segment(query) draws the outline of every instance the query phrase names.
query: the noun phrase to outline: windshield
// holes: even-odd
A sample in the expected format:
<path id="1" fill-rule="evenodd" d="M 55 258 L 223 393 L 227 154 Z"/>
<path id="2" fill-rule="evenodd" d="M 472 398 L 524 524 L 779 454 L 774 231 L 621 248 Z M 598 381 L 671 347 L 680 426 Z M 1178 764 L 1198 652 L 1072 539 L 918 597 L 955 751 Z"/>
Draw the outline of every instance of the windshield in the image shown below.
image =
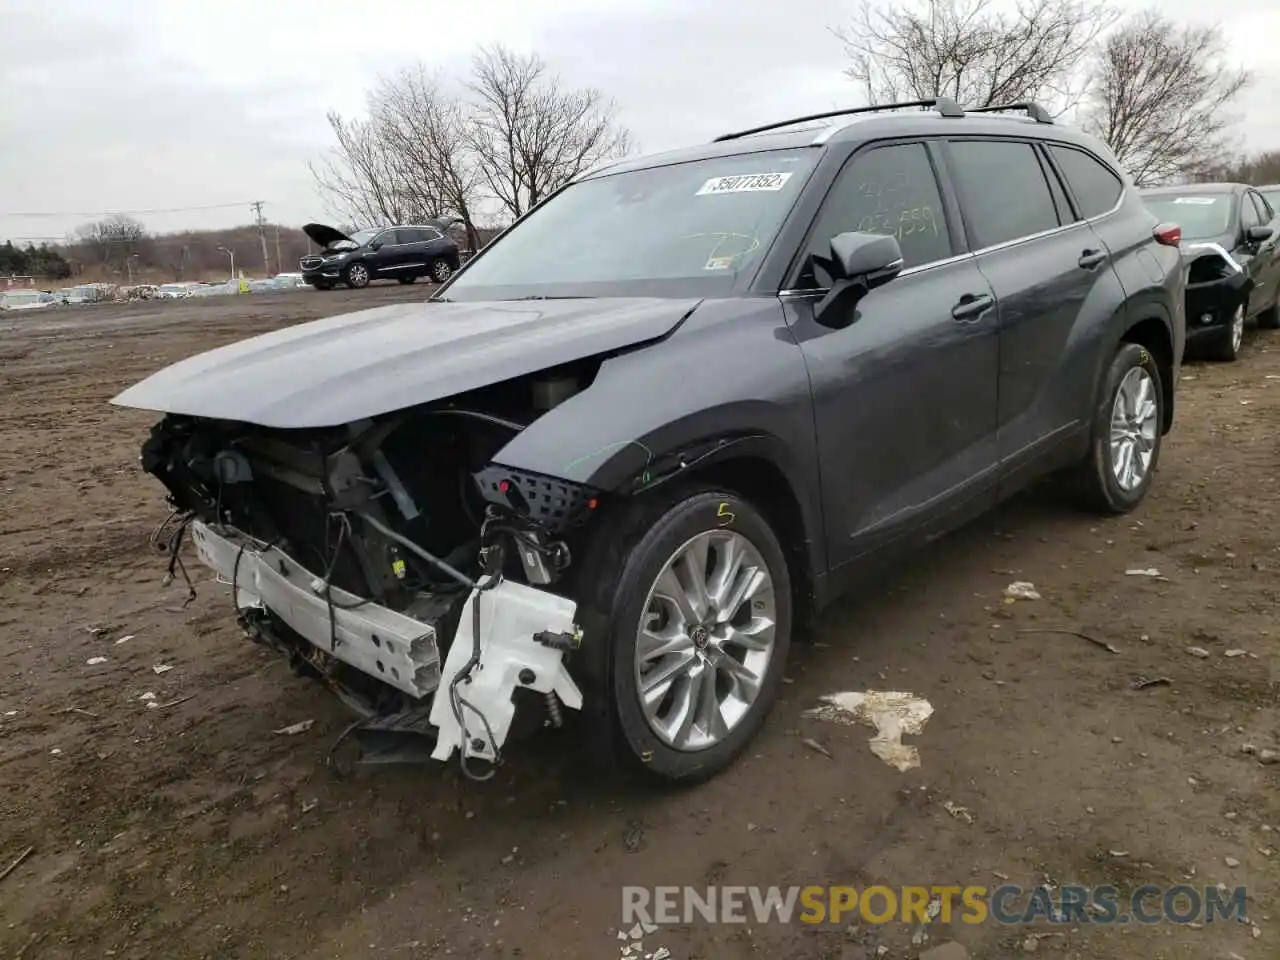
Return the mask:
<path id="1" fill-rule="evenodd" d="M 328 250 L 351 250 L 365 245 L 382 231 L 376 229 L 364 229 L 351 234 L 349 239 L 344 239 L 335 241 L 329 245 Z"/>
<path id="2" fill-rule="evenodd" d="M 643 169 L 581 181 L 561 192 L 496 241 L 465 269 L 446 291 L 446 298 L 470 300 L 549 296 L 655 295 L 660 296 L 721 295 L 750 280 L 812 169 L 817 151 L 760 152 Z"/>
<path id="3" fill-rule="evenodd" d="M 1223 235 L 1231 232 L 1233 196 L 1226 193 L 1202 194 L 1174 194 L 1148 195 L 1143 198 L 1149 209 L 1161 220 L 1176 223 L 1182 228 L 1183 240 L 1206 239 Z"/>

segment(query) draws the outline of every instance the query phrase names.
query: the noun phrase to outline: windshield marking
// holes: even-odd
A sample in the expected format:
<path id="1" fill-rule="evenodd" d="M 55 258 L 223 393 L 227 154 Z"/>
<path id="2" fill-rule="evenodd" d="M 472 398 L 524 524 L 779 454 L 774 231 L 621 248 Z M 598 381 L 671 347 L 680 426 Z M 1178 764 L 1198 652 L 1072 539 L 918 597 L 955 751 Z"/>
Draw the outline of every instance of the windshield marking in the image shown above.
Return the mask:
<path id="1" fill-rule="evenodd" d="M 715 177 L 708 179 L 695 194 L 697 196 L 747 192 L 776 192 L 781 190 L 792 176 L 792 172 L 769 173 Z"/>

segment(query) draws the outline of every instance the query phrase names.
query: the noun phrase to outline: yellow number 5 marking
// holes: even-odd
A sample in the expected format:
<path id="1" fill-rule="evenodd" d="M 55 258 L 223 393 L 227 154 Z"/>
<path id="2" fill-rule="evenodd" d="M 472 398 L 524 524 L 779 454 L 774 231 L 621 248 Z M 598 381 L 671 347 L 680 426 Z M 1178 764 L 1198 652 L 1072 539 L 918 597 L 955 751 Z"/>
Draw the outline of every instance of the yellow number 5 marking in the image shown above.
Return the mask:
<path id="1" fill-rule="evenodd" d="M 736 516 L 733 512 L 729 510 L 729 502 L 720 502 L 716 517 L 722 518 L 721 527 L 727 526 L 735 522 Z"/>

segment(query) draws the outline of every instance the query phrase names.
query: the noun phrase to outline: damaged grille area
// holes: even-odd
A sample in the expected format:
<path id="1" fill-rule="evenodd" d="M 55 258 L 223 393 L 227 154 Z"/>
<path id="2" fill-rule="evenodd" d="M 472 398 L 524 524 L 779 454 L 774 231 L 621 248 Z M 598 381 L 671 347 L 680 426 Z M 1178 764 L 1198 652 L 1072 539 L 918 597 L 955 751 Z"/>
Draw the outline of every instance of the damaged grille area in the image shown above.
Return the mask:
<path id="1" fill-rule="evenodd" d="M 546 379 L 503 384 L 453 402 L 327 429 L 295 431 L 171 414 L 155 426 L 143 449 L 142 466 L 166 485 L 172 505 L 196 526 L 192 536 L 205 562 L 236 583 L 236 601 L 242 624 L 253 637 L 287 653 L 297 669 L 319 675 L 369 715 L 404 708 L 399 696 L 421 697 L 440 685 L 440 667 L 468 596 L 485 574 L 541 587 L 557 581 L 570 564 L 569 532 L 597 502 L 593 493 L 570 483 L 493 466 L 494 454 L 543 412 L 574 393 L 575 380 L 561 371 L 548 391 Z"/>

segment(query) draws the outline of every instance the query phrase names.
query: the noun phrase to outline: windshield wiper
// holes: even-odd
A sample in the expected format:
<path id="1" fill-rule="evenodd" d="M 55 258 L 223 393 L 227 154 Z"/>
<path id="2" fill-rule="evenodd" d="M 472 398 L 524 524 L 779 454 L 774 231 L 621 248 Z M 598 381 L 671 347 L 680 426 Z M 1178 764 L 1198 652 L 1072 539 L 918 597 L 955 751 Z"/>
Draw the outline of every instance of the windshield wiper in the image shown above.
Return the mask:
<path id="1" fill-rule="evenodd" d="M 546 296 L 548 295 L 528 295 L 519 297 L 511 298 L 511 302 L 520 301 L 551 300 L 574 299 L 587 299 L 587 297 L 578 295 Z"/>

